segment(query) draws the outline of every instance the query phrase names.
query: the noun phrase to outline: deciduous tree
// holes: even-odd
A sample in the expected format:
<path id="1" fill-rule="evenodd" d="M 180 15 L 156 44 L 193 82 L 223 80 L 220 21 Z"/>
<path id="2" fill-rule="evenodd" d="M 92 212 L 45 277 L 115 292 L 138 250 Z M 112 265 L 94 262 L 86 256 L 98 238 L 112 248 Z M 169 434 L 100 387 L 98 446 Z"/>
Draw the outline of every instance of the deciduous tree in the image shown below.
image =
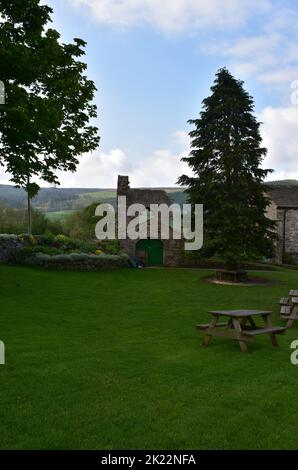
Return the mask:
<path id="1" fill-rule="evenodd" d="M 16 185 L 26 189 L 28 196 L 28 232 L 31 233 L 31 198 L 37 194 L 39 187 L 34 180 L 34 176 L 52 184 L 59 184 L 57 174 L 58 170 L 75 172 L 79 157 L 84 153 L 96 149 L 99 143 L 98 130 L 90 121 L 97 116 L 96 107 L 93 103 L 94 94 L 96 90 L 94 83 L 85 74 L 87 65 L 80 60 L 85 52 L 86 43 L 77 37 L 71 44 L 63 44 L 57 31 L 48 27 L 52 11 L 48 6 L 40 5 L 40 0 L 0 0 L 1 21 L 0 26 L 0 78 L 5 84 L 5 104 L 0 105 L 0 162 L 12 176 L 11 181 Z"/>

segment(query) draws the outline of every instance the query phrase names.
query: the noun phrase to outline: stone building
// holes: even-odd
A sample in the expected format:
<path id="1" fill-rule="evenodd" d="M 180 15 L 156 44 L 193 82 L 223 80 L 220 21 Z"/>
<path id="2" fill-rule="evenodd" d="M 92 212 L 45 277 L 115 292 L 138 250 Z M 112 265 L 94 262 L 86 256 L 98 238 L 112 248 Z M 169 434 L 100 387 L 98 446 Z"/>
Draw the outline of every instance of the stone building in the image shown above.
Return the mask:
<path id="1" fill-rule="evenodd" d="M 272 187 L 270 191 L 271 204 L 268 209 L 268 216 L 277 223 L 277 231 L 276 258 L 276 262 L 282 263 L 284 254 L 290 255 L 298 263 L 298 187 L 294 186 L 278 186 L 276 187 Z"/>
<path id="2" fill-rule="evenodd" d="M 276 221 L 277 237 L 275 262 L 282 263 L 285 254 L 290 255 L 298 264 L 298 187 L 294 186 L 275 186 L 270 189 L 271 202 L 267 212 L 268 217 Z M 184 241 L 173 239 L 170 234 L 170 240 L 162 240 L 159 226 L 159 235 L 157 239 L 150 239 L 150 238 L 134 240 L 126 239 L 120 241 L 123 250 L 130 255 L 135 255 L 144 260 L 146 265 L 155 265 L 176 266 L 183 265 L 185 260 L 183 259 Z M 128 176 L 118 176 L 117 196 L 126 196 L 127 206 L 136 203 L 142 204 L 147 208 L 152 204 L 162 204 L 171 205 L 172 203 L 168 195 L 164 190 L 150 189 L 131 189 Z M 170 231 L 174 230 L 170 226 Z"/>
<path id="3" fill-rule="evenodd" d="M 183 247 L 183 241 L 172 238 L 173 234 L 173 230 L 171 226 L 169 227 L 170 239 L 166 240 L 161 239 L 161 227 L 162 221 L 160 219 L 158 229 L 158 238 L 155 239 L 149 238 L 134 240 L 128 238 L 120 241 L 122 249 L 128 254 L 132 256 L 136 256 L 144 261 L 146 265 L 155 265 L 176 266 L 181 263 L 181 259 Z M 128 176 L 118 176 L 118 177 L 117 196 L 126 196 L 127 206 L 136 203 L 144 205 L 147 210 L 151 204 L 165 204 L 169 207 L 172 203 L 165 190 L 153 189 L 131 189 Z M 127 223 L 130 221 L 127 216 Z"/>

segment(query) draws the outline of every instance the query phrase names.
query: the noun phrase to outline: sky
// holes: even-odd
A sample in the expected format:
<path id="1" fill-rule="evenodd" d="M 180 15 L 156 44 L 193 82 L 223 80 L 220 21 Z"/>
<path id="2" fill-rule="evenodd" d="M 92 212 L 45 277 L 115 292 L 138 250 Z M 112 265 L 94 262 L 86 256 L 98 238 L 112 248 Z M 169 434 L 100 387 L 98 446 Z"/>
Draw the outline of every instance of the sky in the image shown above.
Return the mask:
<path id="1" fill-rule="evenodd" d="M 217 70 L 225 65 L 239 79 L 244 80 L 246 89 L 255 99 L 255 114 L 262 123 L 261 132 L 268 153 L 263 167 L 275 169 L 269 179 L 298 178 L 298 59 L 298 0 L 60 0 L 42 1 L 53 8 L 53 25 L 61 34 L 62 42 L 70 42 L 75 37 L 80 37 L 87 42 L 85 59 L 88 65 L 88 77 L 94 80 L 97 90 L 95 101 L 98 107 L 98 118 L 96 122 L 101 138 L 99 149 L 90 154 L 82 156 L 76 173 L 59 173 L 59 179 L 62 187 L 115 188 L 118 174 L 130 175 L 131 186 L 175 186 L 179 175 L 190 172 L 186 164 L 179 160 L 189 152 L 188 132 L 193 128 L 186 122 L 199 116 L 202 99 L 208 96 Z M 0 183 L 9 182 L 9 175 L 0 169 Z"/>

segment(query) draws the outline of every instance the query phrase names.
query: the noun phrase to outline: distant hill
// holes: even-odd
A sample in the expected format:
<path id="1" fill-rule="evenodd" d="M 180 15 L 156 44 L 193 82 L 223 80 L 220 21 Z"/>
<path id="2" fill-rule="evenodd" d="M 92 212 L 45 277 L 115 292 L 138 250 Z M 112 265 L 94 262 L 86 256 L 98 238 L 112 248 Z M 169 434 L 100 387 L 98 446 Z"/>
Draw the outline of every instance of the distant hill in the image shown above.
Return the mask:
<path id="1" fill-rule="evenodd" d="M 33 199 L 32 203 L 34 207 L 45 212 L 61 212 L 70 211 L 83 208 L 94 202 L 105 202 L 115 205 L 116 201 L 116 189 L 80 188 L 64 188 L 41 188 L 37 196 Z M 26 192 L 22 189 L 16 188 L 11 185 L 0 185 L 0 204 L 4 204 L 14 208 L 22 208 L 26 207 Z M 183 190 L 179 188 L 158 188 L 164 189 L 168 192 L 171 199 L 175 202 L 182 204 L 186 201 L 186 196 Z"/>
<path id="2" fill-rule="evenodd" d="M 272 181 L 268 183 L 266 183 L 273 187 L 278 186 L 286 186 L 284 187 L 298 186 L 298 180 L 292 179 L 285 179 L 287 180 L 282 180 Z"/>
<path id="3" fill-rule="evenodd" d="M 115 205 L 116 199 L 116 190 L 112 188 L 111 189 L 89 188 L 59 188 L 53 187 L 51 188 L 41 188 L 38 194 L 33 200 L 33 206 L 38 209 L 48 213 L 53 212 L 57 213 L 60 212 L 71 211 L 83 208 L 94 202 L 106 202 Z M 22 208 L 26 207 L 26 194 L 24 190 L 16 188 L 11 185 L 0 185 L 0 204 L 4 204 L 14 208 Z M 154 188 L 157 189 L 164 189 L 169 195 L 172 201 L 181 204 L 185 203 L 187 199 L 187 194 L 180 188 Z M 298 186 L 298 180 L 282 180 L 280 181 L 273 181 L 266 184 L 274 187 L 289 187 Z"/>

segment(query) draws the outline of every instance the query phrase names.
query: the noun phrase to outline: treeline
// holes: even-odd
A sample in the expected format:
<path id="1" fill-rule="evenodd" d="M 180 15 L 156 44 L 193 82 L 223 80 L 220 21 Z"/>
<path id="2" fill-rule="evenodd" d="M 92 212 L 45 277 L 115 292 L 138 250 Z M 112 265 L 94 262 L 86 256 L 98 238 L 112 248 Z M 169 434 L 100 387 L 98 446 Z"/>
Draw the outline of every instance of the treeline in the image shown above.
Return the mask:
<path id="1" fill-rule="evenodd" d="M 76 211 L 65 220 L 57 221 L 49 220 L 44 213 L 36 209 L 33 209 L 32 214 L 33 215 L 32 222 L 32 233 L 35 235 L 41 235 L 50 234 L 54 235 L 63 234 L 73 239 L 84 240 L 93 240 L 95 237 L 95 226 L 99 218 L 95 216 L 95 209 L 99 203 L 96 202 L 81 210 Z M 27 211 L 24 209 L 13 208 L 0 204 L 0 234 L 23 234 L 27 232 Z"/>
<path id="2" fill-rule="evenodd" d="M 88 194 L 101 191 L 97 189 L 73 188 L 57 188 L 41 188 L 36 196 L 32 200 L 32 206 L 46 212 L 51 211 L 55 211 L 72 210 L 86 206 L 86 198 L 88 203 Z M 4 204 L 13 208 L 25 208 L 27 203 L 27 196 L 24 189 L 15 187 L 10 185 L 0 185 L 0 203 Z M 80 198 L 82 194 L 87 195 L 80 204 Z"/>
<path id="3" fill-rule="evenodd" d="M 72 188 L 55 188 L 41 188 L 36 196 L 32 200 L 32 204 L 33 208 L 38 209 L 44 212 L 55 212 L 82 209 L 99 200 L 114 205 L 116 204 L 116 191 L 112 189 Z M 25 209 L 27 204 L 27 196 L 25 190 L 9 185 L 0 185 L 0 203 L 15 209 Z M 186 195 L 183 190 L 173 191 L 170 189 L 168 192 L 170 199 L 174 202 L 181 204 L 186 203 Z"/>
<path id="4" fill-rule="evenodd" d="M 21 234 L 27 232 L 27 213 L 26 209 L 22 208 L 12 208 L 4 204 L 0 204 L 0 233 L 5 234 Z M 57 221 L 52 221 L 48 220 L 44 213 L 38 210 L 34 209 L 32 211 L 33 233 L 38 234 L 43 234 L 47 232 L 55 234 L 59 234 L 63 229 L 61 223 Z"/>

